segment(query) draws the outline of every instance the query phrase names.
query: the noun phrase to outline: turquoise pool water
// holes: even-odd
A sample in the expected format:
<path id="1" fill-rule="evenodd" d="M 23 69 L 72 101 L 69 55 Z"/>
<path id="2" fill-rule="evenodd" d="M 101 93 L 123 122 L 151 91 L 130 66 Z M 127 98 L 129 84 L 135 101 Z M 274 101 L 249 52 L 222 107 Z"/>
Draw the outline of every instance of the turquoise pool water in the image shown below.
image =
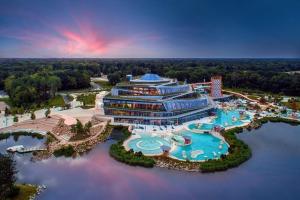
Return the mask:
<path id="1" fill-rule="evenodd" d="M 192 144 L 187 146 L 177 146 L 175 150 L 171 152 L 170 153 L 171 156 L 182 160 L 201 161 L 209 159 L 220 158 L 221 154 L 226 154 L 228 151 L 228 145 L 225 143 L 222 144 L 221 140 L 209 134 L 196 134 L 189 131 L 183 131 L 182 134 L 185 135 L 190 136 L 192 141 Z M 196 156 L 192 156 L 193 152 L 197 152 L 196 151 L 202 152 Z"/>
<path id="2" fill-rule="evenodd" d="M 174 150 L 170 152 L 170 156 L 178 159 L 185 160 L 197 161 L 201 161 L 209 159 L 220 158 L 221 154 L 226 154 L 228 151 L 228 144 L 221 142 L 221 140 L 209 134 L 199 134 L 193 133 L 189 131 L 183 131 L 179 134 L 183 135 L 190 136 L 192 143 L 186 146 L 177 146 Z M 162 145 L 171 146 L 170 142 L 157 136 L 152 137 L 146 134 L 142 134 L 141 138 L 137 138 L 129 141 L 128 144 L 129 148 L 136 152 L 141 152 L 145 155 L 157 155 L 163 153 L 161 147 Z"/>
<path id="3" fill-rule="evenodd" d="M 238 110 L 232 110 L 226 111 L 218 109 L 217 114 L 217 118 L 212 121 L 212 123 L 223 126 L 223 127 L 227 127 L 231 126 L 240 125 L 244 123 L 240 120 L 240 115 Z M 249 119 L 249 116 L 246 116 L 245 119 Z M 235 118 L 236 118 L 236 121 L 232 120 Z"/>
<path id="4" fill-rule="evenodd" d="M 213 124 L 209 124 L 206 123 L 202 124 L 199 126 L 195 124 L 190 124 L 188 127 L 191 129 L 197 129 L 206 130 L 204 131 L 208 130 L 207 131 L 212 129 L 214 126 Z"/>
<path id="5" fill-rule="evenodd" d="M 129 141 L 128 144 L 128 145 L 131 150 L 132 148 L 134 152 L 141 152 L 145 155 L 148 155 L 159 154 L 163 153 L 161 146 L 166 145 L 166 146 L 170 146 L 170 143 L 164 139 L 161 138 L 157 136 L 152 137 L 152 136 L 146 134 L 144 134 L 140 136 L 142 137 L 140 138 L 134 139 Z"/>
<path id="6" fill-rule="evenodd" d="M 195 129 L 206 130 L 210 130 L 216 125 L 224 127 L 237 126 L 243 124 L 243 123 L 240 119 L 240 115 L 239 110 L 230 110 L 226 111 L 219 109 L 218 108 L 216 118 L 212 120 L 213 121 L 209 124 L 205 123 L 200 125 L 200 127 L 199 127 L 195 124 L 191 124 L 188 126 L 191 130 Z M 244 119 L 244 120 L 248 120 L 251 118 L 247 115 Z M 235 119 L 237 120 L 234 120 Z"/>

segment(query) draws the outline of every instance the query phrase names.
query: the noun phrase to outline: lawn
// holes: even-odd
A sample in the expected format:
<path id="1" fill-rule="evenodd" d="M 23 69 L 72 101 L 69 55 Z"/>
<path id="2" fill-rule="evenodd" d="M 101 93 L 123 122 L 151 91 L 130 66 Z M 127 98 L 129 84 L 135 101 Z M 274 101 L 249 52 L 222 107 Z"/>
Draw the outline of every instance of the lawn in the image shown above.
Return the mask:
<path id="1" fill-rule="evenodd" d="M 50 99 L 49 99 L 47 103 L 49 107 L 64 107 L 66 106 L 64 100 L 62 96 L 58 95 L 54 97 Z"/>
<path id="2" fill-rule="evenodd" d="M 298 100 L 297 103 L 296 101 L 294 106 L 293 103 L 289 102 L 282 102 L 283 105 L 291 109 L 293 109 L 300 110 L 300 103 Z"/>
<path id="3" fill-rule="evenodd" d="M 107 81 L 95 81 L 95 83 L 101 86 L 103 90 L 110 91 L 111 90 L 113 86 Z"/>
<path id="4" fill-rule="evenodd" d="M 82 102 L 84 106 L 94 106 L 95 104 L 96 95 L 95 93 L 92 93 L 88 94 L 82 94 L 78 96 L 77 97 L 77 101 L 78 101 Z"/>

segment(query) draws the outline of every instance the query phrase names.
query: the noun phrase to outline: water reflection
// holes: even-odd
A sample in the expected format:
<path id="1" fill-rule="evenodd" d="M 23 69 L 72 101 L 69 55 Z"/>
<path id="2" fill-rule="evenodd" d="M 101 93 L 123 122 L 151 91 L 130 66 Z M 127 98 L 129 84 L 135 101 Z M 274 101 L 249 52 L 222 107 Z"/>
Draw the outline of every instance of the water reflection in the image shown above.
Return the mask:
<path id="1" fill-rule="evenodd" d="M 191 173 L 158 168 L 146 169 L 139 167 L 133 167 L 122 164 L 110 158 L 108 154 L 108 148 L 112 141 L 99 145 L 93 150 L 79 158 L 74 159 L 70 158 L 52 158 L 39 162 L 30 162 L 28 154 L 27 156 L 16 154 L 17 166 L 19 171 L 18 178 L 20 182 L 25 182 L 41 184 L 45 184 L 49 187 L 40 197 L 40 199 L 102 199 L 106 198 L 111 199 L 218 199 L 266 199 L 270 198 L 275 199 L 300 199 L 300 193 L 298 189 L 300 182 L 299 170 L 300 168 L 300 150 L 299 146 L 300 138 L 300 126 L 296 127 L 285 124 L 269 124 L 264 125 L 261 129 L 252 132 L 238 135 L 250 145 L 253 150 L 253 158 L 241 166 L 237 168 L 224 172 L 211 174 Z M 22 137 L 18 142 L 42 142 L 35 139 L 26 140 Z M 0 150 L 5 149 L 5 144 L 0 142 Z"/>

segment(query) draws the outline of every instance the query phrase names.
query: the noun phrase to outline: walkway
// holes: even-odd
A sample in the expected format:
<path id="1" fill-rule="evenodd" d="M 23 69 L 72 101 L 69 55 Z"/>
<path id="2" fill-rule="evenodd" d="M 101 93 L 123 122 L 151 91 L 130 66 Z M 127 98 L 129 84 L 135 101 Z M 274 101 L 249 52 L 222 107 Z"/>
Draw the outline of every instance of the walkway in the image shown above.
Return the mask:
<path id="1" fill-rule="evenodd" d="M 252 99 L 245 95 L 241 93 L 230 91 L 226 90 L 223 90 L 221 91 L 226 92 L 237 96 L 245 99 L 249 101 L 254 102 L 259 104 L 259 101 Z"/>

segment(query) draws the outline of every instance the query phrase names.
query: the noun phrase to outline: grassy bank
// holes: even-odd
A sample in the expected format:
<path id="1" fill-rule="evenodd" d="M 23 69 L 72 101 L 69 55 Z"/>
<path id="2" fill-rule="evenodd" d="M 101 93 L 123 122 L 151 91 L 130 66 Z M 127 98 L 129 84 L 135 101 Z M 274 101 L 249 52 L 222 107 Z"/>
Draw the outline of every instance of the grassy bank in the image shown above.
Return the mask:
<path id="1" fill-rule="evenodd" d="M 133 150 L 127 151 L 125 149 L 123 145 L 123 142 L 130 136 L 130 132 L 128 131 L 127 127 L 121 127 L 117 126 L 119 127 L 113 127 L 122 131 L 123 135 L 122 139 L 119 140 L 116 144 L 112 144 L 109 151 L 111 157 L 112 157 L 118 161 L 134 166 L 138 166 L 149 167 L 149 168 L 154 166 L 155 162 L 153 158 L 144 156 L 141 152 L 134 153 Z"/>
<path id="2" fill-rule="evenodd" d="M 10 199 L 13 200 L 28 200 L 37 193 L 37 187 L 33 185 L 22 184 L 18 184 L 15 186 L 19 188 L 19 192 L 18 195 Z"/>
<path id="3" fill-rule="evenodd" d="M 15 137 L 16 141 L 18 137 L 21 136 L 31 136 L 33 138 L 42 139 L 45 137 L 42 135 L 37 133 L 31 132 L 15 132 L 11 133 L 0 133 L 0 141 L 3 140 L 7 139 L 11 136 Z"/>
<path id="4" fill-rule="evenodd" d="M 286 123 L 292 125 L 300 125 L 300 121 L 295 120 L 286 118 L 276 117 L 264 117 L 260 119 L 256 119 L 255 122 L 259 127 L 263 124 L 269 122 L 280 123 L 278 122 Z"/>
<path id="5" fill-rule="evenodd" d="M 222 134 L 230 146 L 228 155 L 224 155 L 218 160 L 209 160 L 205 162 L 200 164 L 200 168 L 201 172 L 209 172 L 222 171 L 226 170 L 230 168 L 236 167 L 248 160 L 251 156 L 251 150 L 247 144 L 246 144 L 242 141 L 238 139 L 237 138 L 235 134 L 243 131 L 243 128 L 238 127 L 226 131 Z"/>

